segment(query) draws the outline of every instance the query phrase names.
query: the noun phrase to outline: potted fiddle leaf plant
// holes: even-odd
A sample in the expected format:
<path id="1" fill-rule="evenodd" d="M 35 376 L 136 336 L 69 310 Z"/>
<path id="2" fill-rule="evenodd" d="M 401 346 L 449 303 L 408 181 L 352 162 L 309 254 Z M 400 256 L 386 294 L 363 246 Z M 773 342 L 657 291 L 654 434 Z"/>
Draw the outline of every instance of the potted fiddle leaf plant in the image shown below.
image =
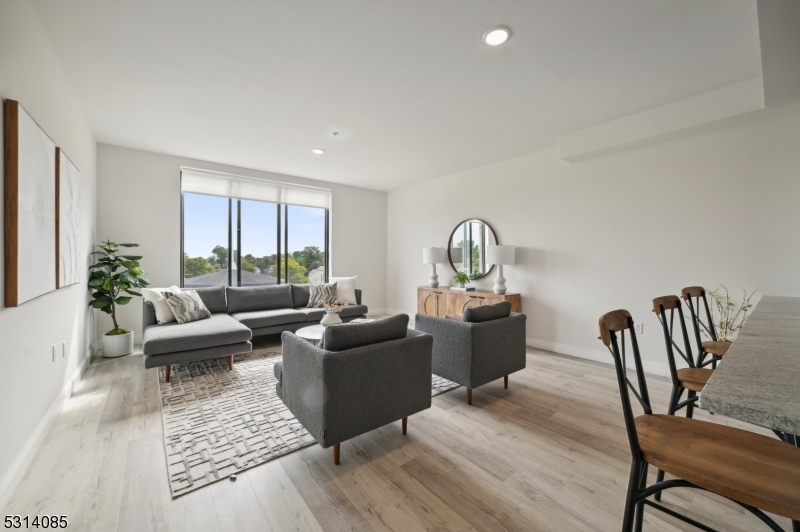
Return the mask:
<path id="1" fill-rule="evenodd" d="M 96 257 L 96 263 L 89 267 L 90 273 L 88 285 L 92 293 L 92 299 L 89 305 L 110 315 L 113 322 L 113 328 L 102 336 L 103 357 L 119 357 L 133 353 L 134 336 L 132 331 L 119 326 L 116 315 L 117 306 L 126 305 L 135 297 L 141 297 L 141 293 L 136 290 L 148 286 L 149 282 L 145 277 L 139 261 L 142 257 L 137 255 L 118 255 L 119 248 L 139 247 L 139 244 L 129 243 L 117 244 L 109 240 L 97 246 L 100 250 L 92 252 Z"/>

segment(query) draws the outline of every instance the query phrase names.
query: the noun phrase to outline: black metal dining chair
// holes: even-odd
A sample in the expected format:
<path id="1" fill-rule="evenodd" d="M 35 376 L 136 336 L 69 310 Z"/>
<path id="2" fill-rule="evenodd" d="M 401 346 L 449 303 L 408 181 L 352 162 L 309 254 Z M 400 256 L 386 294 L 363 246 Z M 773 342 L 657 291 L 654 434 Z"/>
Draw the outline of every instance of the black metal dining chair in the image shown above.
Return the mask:
<path id="1" fill-rule="evenodd" d="M 715 369 L 720 359 L 726 354 L 731 343 L 718 340 L 716 329 L 706 295 L 706 290 L 698 285 L 681 289 L 681 296 L 689 309 L 698 351 L 698 367 L 703 367 L 710 364 Z M 702 341 L 702 334 L 708 336 L 710 340 Z M 701 316 L 701 302 L 705 318 L 705 322 Z M 709 360 L 705 359 L 710 356 Z"/>
<path id="2" fill-rule="evenodd" d="M 800 449 L 769 437 L 722 425 L 673 415 L 653 414 L 639 349 L 630 313 L 625 310 L 616 310 L 603 315 L 599 321 L 600 338 L 611 354 L 614 362 L 632 460 L 622 526 L 622 532 L 641 531 L 645 506 L 649 506 L 705 531 L 716 532 L 711 528 L 649 498 L 667 489 L 680 488 L 704 489 L 728 498 L 758 518 L 774 531 L 782 530 L 765 511 L 792 519 L 793 532 L 800 532 Z M 647 472 L 650 464 L 678 478 L 659 481 L 647 487 Z M 626 364 L 626 335 L 629 339 L 636 376 L 636 385 L 629 380 Z M 631 400 L 631 393 L 644 410 L 644 415 L 634 416 Z"/>

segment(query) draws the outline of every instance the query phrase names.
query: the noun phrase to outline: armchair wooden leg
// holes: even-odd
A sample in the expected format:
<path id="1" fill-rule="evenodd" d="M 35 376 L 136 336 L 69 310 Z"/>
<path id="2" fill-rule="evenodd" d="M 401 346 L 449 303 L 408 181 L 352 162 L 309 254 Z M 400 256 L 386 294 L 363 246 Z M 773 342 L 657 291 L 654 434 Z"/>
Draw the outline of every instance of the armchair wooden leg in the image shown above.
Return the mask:
<path id="1" fill-rule="evenodd" d="M 340 444 L 335 444 L 333 447 L 334 464 L 339 466 L 340 460 Z"/>
<path id="2" fill-rule="evenodd" d="M 229 354 L 228 359 L 229 370 L 232 370 L 233 366 L 233 360 L 234 356 Z"/>
<path id="3" fill-rule="evenodd" d="M 171 372 L 171 365 L 167 365 L 166 364 L 165 369 L 166 382 L 170 382 Z"/>
<path id="4" fill-rule="evenodd" d="M 509 378 L 507 374 L 505 377 L 504 375 L 504 388 L 507 389 L 508 389 L 508 386 Z"/>
<path id="5" fill-rule="evenodd" d="M 472 405 L 472 390 L 471 388 L 467 388 L 467 399 L 468 405 Z"/>
<path id="6" fill-rule="evenodd" d="M 402 434 L 405 435 L 407 434 L 407 423 L 408 419 L 407 417 L 403 417 L 402 420 Z"/>

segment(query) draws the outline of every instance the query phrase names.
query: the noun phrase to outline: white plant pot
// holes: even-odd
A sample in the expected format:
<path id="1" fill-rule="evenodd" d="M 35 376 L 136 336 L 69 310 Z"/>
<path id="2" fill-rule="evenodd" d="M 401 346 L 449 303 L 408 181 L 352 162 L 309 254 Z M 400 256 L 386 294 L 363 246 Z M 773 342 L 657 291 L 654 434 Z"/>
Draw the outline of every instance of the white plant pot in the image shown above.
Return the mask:
<path id="1" fill-rule="evenodd" d="M 458 284 L 457 282 L 457 287 L 460 288 L 465 288 L 465 283 L 461 282 L 459 282 Z"/>
<path id="2" fill-rule="evenodd" d="M 322 319 L 320 323 L 324 325 L 340 324 L 342 321 L 338 314 L 334 311 L 330 310 L 331 311 L 326 311 L 326 315 Z"/>
<path id="3" fill-rule="evenodd" d="M 108 335 L 106 334 L 102 336 L 102 343 L 103 357 L 108 358 L 114 358 L 128 355 L 133 352 L 134 340 L 134 333 L 131 331 L 126 334 L 120 335 Z"/>

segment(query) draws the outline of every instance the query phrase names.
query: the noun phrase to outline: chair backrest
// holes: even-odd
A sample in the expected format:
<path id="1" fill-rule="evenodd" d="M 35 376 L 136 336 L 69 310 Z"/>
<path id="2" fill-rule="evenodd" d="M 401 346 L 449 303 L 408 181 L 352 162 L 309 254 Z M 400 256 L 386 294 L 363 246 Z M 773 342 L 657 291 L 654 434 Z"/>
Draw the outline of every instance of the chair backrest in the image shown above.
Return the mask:
<path id="1" fill-rule="evenodd" d="M 685 287 L 681 291 L 681 295 L 683 299 L 690 311 L 690 316 L 693 326 L 695 339 L 698 351 L 698 356 L 702 356 L 703 351 L 701 334 L 707 334 L 712 341 L 717 341 L 717 336 L 713 320 L 706 296 L 706 292 L 704 288 L 699 286 Z M 705 315 L 705 322 L 701 317 L 701 301 L 702 303 L 702 310 Z"/>
<path id="2" fill-rule="evenodd" d="M 674 295 L 660 297 L 653 299 L 653 309 L 662 325 L 666 347 L 670 371 L 673 383 L 678 383 L 677 368 L 675 357 L 676 350 L 690 368 L 696 367 L 686 326 L 682 310 L 682 306 L 681 299 Z M 676 313 L 677 314 L 684 346 L 682 350 L 675 341 L 675 326 L 674 321 Z"/>
<path id="3" fill-rule="evenodd" d="M 617 310 L 605 314 L 599 319 L 600 339 L 609 350 L 614 360 L 628 439 L 633 459 L 641 458 L 641 448 L 639 444 L 635 421 L 630 399 L 630 392 L 636 397 L 646 414 L 652 414 L 647 386 L 631 315 L 627 310 Z M 626 332 L 630 338 L 631 348 L 637 376 L 638 390 L 628 378 L 626 363 Z"/>

